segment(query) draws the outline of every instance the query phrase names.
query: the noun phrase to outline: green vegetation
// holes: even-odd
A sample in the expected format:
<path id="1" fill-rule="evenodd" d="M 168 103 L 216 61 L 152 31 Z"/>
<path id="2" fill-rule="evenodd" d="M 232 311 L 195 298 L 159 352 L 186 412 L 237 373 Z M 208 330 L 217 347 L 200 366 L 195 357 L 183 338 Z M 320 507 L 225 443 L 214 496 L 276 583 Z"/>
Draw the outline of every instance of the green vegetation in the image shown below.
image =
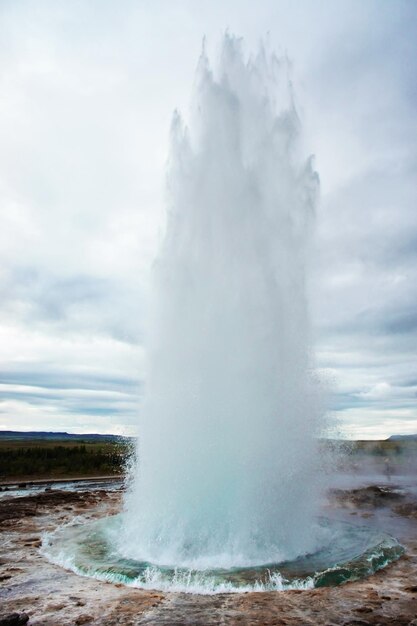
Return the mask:
<path id="1" fill-rule="evenodd" d="M 132 445 L 130 441 L 95 443 L 79 440 L 75 441 L 21 440 L 14 441 L 6 440 L 0 442 L 0 481 L 15 480 L 27 480 L 57 478 L 115 476 L 123 473 L 127 458 L 131 452 Z"/>
<path id="2" fill-rule="evenodd" d="M 414 472 L 417 465 L 417 440 L 411 438 L 398 440 L 391 439 L 387 440 L 369 440 L 347 441 L 342 443 L 341 447 L 335 447 L 343 453 L 338 458 L 340 465 L 344 467 L 348 471 L 352 470 L 356 471 L 360 468 L 375 471 L 388 477 L 397 474 Z"/>
<path id="3" fill-rule="evenodd" d="M 361 440 L 350 442 L 350 448 L 353 454 L 357 455 L 392 456 L 411 455 L 417 453 L 417 440 L 411 439 L 395 440 L 397 439 L 388 439 L 380 441 L 366 440 Z"/>

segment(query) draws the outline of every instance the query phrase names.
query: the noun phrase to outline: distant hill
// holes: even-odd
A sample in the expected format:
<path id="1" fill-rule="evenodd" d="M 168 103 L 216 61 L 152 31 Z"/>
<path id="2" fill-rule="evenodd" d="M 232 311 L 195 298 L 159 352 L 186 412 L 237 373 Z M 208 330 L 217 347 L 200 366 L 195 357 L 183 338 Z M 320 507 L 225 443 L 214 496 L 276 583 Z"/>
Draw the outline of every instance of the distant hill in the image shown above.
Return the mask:
<path id="1" fill-rule="evenodd" d="M 417 441 L 417 434 L 411 434 L 409 435 L 393 435 L 388 438 L 387 441 L 401 441 L 406 440 L 413 441 Z"/>
<path id="2" fill-rule="evenodd" d="M 128 440 L 133 439 L 130 437 L 120 436 L 116 435 L 96 434 L 92 433 L 88 434 L 74 434 L 63 432 L 47 432 L 31 431 L 27 432 L 15 431 L 0 431 L 0 441 L 25 441 L 29 440 L 50 441 L 71 441 L 94 442 L 113 442 L 123 440 Z"/>

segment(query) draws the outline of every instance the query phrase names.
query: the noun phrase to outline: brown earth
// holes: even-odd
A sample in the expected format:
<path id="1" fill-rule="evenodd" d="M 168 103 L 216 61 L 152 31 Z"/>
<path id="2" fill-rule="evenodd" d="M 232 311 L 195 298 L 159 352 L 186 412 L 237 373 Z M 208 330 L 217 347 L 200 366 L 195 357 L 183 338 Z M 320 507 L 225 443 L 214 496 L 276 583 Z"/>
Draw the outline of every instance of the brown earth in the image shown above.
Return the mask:
<path id="1" fill-rule="evenodd" d="M 350 625 L 417 625 L 417 535 L 416 502 L 410 494 L 390 495 L 380 488 L 373 486 L 364 490 L 338 491 L 332 494 L 332 507 L 365 517 L 371 517 L 379 513 L 383 507 L 388 520 L 405 547 L 407 552 L 400 560 L 368 579 L 332 588 L 324 588 L 306 591 L 296 591 L 214 595 L 208 596 L 174 593 L 150 592 L 102 582 L 78 576 L 46 561 L 39 552 L 42 533 L 53 529 L 77 515 L 92 519 L 116 512 L 120 505 L 120 493 L 100 490 L 85 493 L 49 491 L 34 496 L 0 500 L 1 551 L 0 556 L 0 619 L 13 613 L 29 615 L 29 626 L 68 626 L 87 624 L 93 626 L 138 625 L 195 626 L 228 625 L 232 626 L 261 625 L 265 626 Z"/>

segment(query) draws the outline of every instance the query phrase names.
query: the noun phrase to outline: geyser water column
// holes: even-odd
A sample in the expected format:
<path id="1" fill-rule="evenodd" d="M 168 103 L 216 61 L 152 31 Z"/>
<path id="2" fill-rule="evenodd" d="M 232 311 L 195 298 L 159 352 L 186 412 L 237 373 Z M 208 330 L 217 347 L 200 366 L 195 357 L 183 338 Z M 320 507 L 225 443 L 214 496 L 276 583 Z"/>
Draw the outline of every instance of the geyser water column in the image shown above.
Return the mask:
<path id="1" fill-rule="evenodd" d="M 261 49 L 257 56 L 245 61 L 240 40 L 225 35 L 217 73 L 211 70 L 204 52 L 198 64 L 190 125 L 185 129 L 177 113 L 173 119 L 168 187 L 168 217 L 165 239 L 155 267 L 153 308 L 148 341 L 149 358 L 145 405 L 140 417 L 138 460 L 122 514 L 88 523 L 68 525 L 44 536 L 42 551 L 50 560 L 80 574 L 145 588 L 206 593 L 277 590 L 334 585 L 367 576 L 403 555 L 404 550 L 395 539 L 372 528 L 318 518 L 320 476 L 318 439 L 321 429 L 319 394 L 313 380 L 306 284 L 310 241 L 318 179 L 300 147 L 300 125 L 293 100 L 287 62 Z"/>
<path id="2" fill-rule="evenodd" d="M 245 59 L 241 40 L 225 34 L 217 71 L 212 70 L 204 50 L 197 66 L 190 123 L 186 127 L 176 112 L 172 124 L 168 187 L 168 214 L 165 238 L 154 269 L 154 296 L 148 344 L 149 361 L 145 403 L 139 422 L 138 466 L 126 503 L 118 550 L 125 556 L 160 565 L 205 569 L 281 562 L 315 549 L 317 540 L 314 521 L 317 510 L 318 466 L 317 439 L 321 424 L 317 390 L 313 382 L 306 277 L 318 181 L 310 160 L 300 152 L 300 123 L 294 103 L 287 62 L 262 48 L 256 56 Z"/>

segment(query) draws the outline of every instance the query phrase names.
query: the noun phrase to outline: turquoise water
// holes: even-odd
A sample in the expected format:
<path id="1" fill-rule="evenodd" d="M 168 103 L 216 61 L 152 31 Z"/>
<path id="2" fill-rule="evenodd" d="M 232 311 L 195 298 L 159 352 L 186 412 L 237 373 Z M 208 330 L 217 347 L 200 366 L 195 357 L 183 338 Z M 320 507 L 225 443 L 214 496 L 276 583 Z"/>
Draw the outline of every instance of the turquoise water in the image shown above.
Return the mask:
<path id="1" fill-rule="evenodd" d="M 296 589 L 308 589 L 325 586 L 334 586 L 368 576 L 400 557 L 404 551 L 403 547 L 390 535 L 365 526 L 320 519 L 317 523 L 322 537 L 327 543 L 313 553 L 304 555 L 296 560 L 262 564 L 257 566 L 222 569 L 197 569 L 179 568 L 169 564 L 165 566 L 125 558 L 119 554 L 115 548 L 123 517 L 119 515 L 84 524 L 65 526 L 45 536 L 42 550 L 49 560 L 81 575 L 142 588 L 209 594 L 215 593 Z"/>

